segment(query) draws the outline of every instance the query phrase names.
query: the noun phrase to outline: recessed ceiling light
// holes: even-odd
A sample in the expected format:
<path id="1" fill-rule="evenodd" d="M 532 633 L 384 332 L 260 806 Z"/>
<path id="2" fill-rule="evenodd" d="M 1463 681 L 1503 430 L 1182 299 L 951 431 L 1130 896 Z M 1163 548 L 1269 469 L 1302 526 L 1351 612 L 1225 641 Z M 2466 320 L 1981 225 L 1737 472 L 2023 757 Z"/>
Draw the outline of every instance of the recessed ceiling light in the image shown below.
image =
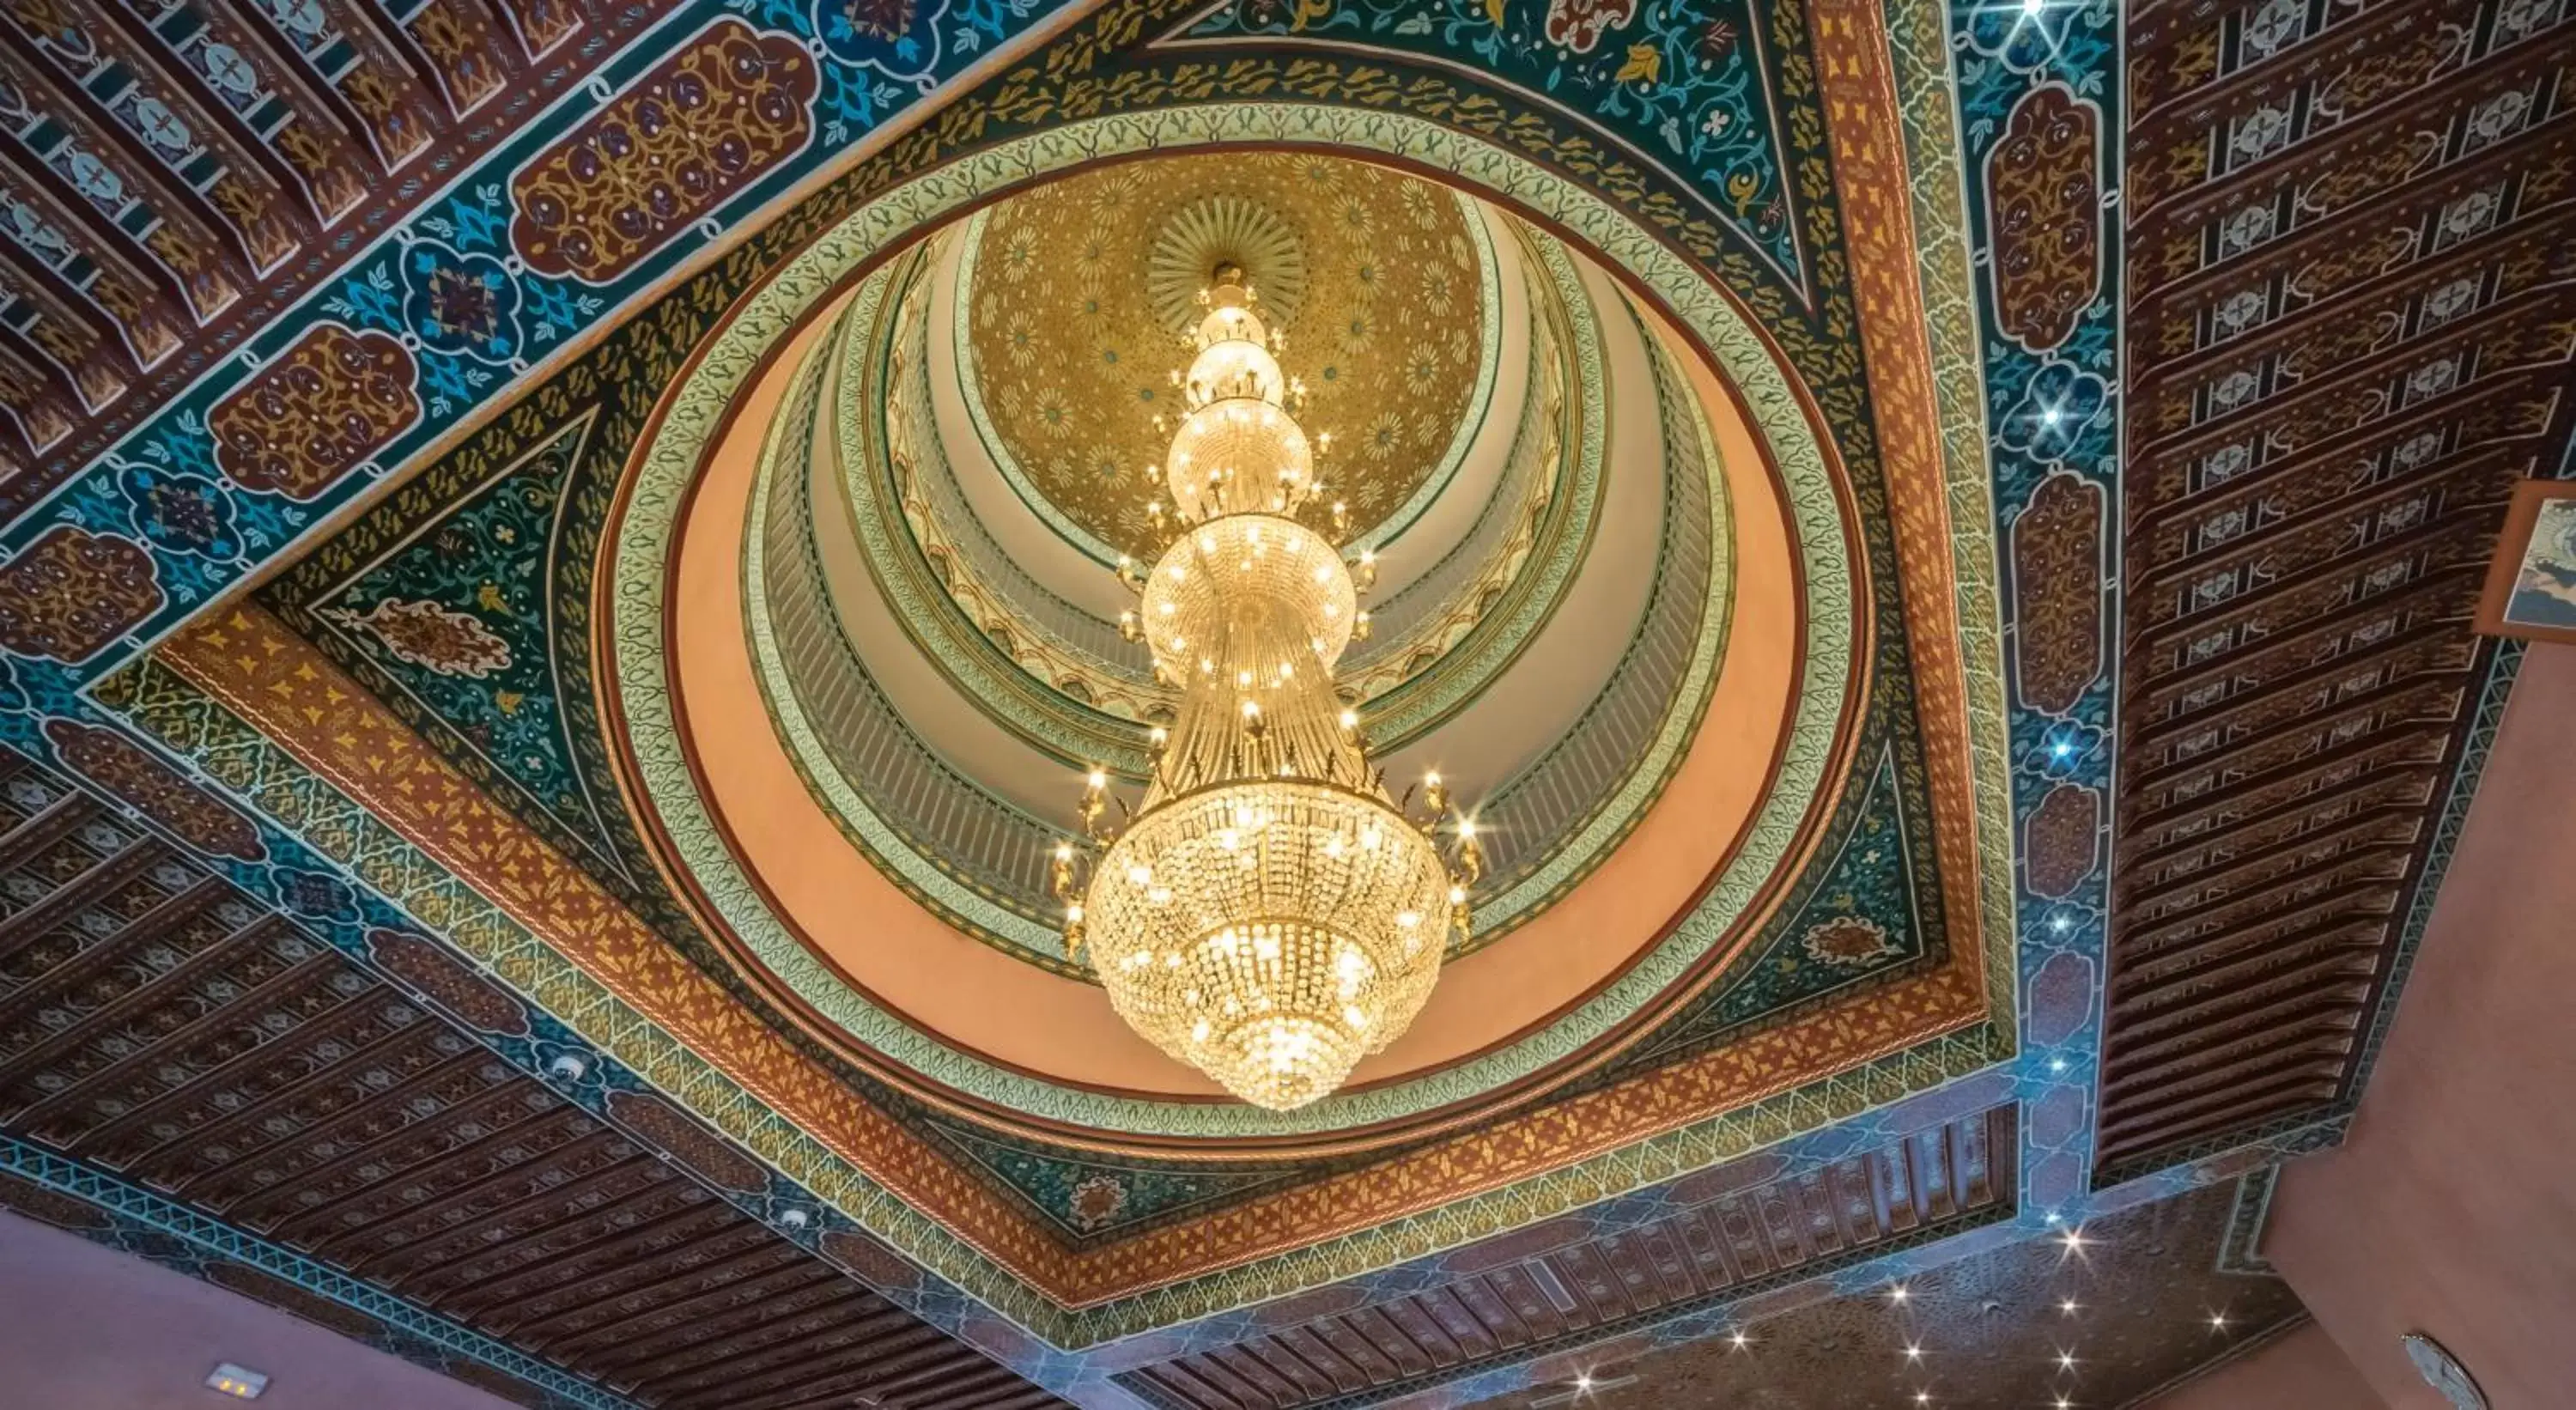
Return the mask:
<path id="1" fill-rule="evenodd" d="M 269 1376 L 228 1362 L 220 1364 L 210 1372 L 204 1383 L 206 1387 L 240 1399 L 249 1400 L 258 1398 L 269 1385 Z"/>

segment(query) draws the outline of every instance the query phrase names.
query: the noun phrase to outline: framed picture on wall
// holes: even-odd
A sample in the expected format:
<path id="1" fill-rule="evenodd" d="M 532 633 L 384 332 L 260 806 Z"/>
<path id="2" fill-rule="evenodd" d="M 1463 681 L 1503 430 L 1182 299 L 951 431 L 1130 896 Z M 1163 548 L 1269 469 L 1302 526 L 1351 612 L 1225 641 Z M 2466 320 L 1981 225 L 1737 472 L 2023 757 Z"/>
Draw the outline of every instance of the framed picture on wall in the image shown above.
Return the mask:
<path id="1" fill-rule="evenodd" d="M 2517 485 L 2502 539 L 2489 572 L 2474 625 L 2477 632 L 2545 641 L 2576 642 L 2576 481 L 2526 480 Z"/>

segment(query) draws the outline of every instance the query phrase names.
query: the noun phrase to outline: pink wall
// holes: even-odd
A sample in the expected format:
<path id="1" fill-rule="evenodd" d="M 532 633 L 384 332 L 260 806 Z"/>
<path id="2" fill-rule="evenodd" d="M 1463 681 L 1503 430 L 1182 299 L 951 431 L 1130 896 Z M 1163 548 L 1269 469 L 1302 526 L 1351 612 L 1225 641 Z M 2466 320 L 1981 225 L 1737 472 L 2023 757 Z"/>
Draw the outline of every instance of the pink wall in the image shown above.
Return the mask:
<path id="1" fill-rule="evenodd" d="M 2530 650 L 2384 1052 L 2345 1147 L 2294 1163 L 2285 1171 L 2262 1247 L 2354 1365 L 2394 1410 L 2436 1410 L 2445 1403 L 2412 1372 L 2398 1347 L 2401 1334 L 2421 1330 L 2447 1345 L 2478 1380 L 2496 1410 L 2552 1410 L 2576 1401 L 2576 1138 L 2576 646 Z"/>
<path id="2" fill-rule="evenodd" d="M 2384 1410 L 2384 1402 L 2374 1395 L 2329 1336 L 2314 1323 L 2309 1323 L 2247 1355 L 2147 1403 L 2141 1410 Z"/>
<path id="3" fill-rule="evenodd" d="M 273 1377 L 258 1410 L 345 1410 L 369 1406 L 417 1410 L 513 1410 L 503 1401 L 231 1292 L 14 1215 L 0 1213 L 0 1404 L 58 1410 L 209 1410 L 236 1403 L 202 1386 L 217 1362 L 229 1360 Z"/>

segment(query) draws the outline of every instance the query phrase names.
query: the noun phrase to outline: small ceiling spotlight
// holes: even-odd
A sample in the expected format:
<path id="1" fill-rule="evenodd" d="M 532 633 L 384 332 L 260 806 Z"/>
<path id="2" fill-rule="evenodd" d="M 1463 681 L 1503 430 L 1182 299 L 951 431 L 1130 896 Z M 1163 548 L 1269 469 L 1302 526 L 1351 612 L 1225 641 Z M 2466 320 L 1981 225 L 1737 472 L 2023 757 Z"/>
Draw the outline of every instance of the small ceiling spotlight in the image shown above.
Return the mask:
<path id="1" fill-rule="evenodd" d="M 1749 1337 L 1740 1327 L 1732 1331 L 1729 1339 L 1733 1349 L 1741 1351 L 1749 1347 L 1750 1343 Z"/>
<path id="2" fill-rule="evenodd" d="M 206 1387 L 239 1399 L 252 1400 L 259 1398 L 268 1386 L 270 1378 L 264 1373 L 248 1369 L 230 1362 L 224 1362 L 215 1367 L 207 1376 L 204 1383 Z"/>
<path id="3" fill-rule="evenodd" d="M 1901 1304 L 1907 1301 L 1909 1294 L 1906 1285 L 1900 1282 L 1890 1285 L 1887 1294 L 1892 1303 Z"/>
<path id="4" fill-rule="evenodd" d="M 2062 1315 L 2069 1316 L 2075 1315 L 2079 1309 L 2079 1305 L 2072 1297 L 2061 1301 L 2058 1307 Z"/>

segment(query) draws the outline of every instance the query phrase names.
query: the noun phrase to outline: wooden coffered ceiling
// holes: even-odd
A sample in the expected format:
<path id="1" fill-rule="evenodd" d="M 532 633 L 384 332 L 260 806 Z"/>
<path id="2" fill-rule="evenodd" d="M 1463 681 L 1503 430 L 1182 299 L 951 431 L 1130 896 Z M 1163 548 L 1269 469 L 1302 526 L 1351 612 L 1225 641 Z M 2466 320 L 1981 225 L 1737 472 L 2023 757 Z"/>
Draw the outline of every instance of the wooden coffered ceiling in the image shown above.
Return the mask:
<path id="1" fill-rule="evenodd" d="M 1679 1316 L 1819 1279 L 1874 1255 L 1982 1224 L 2012 1201 L 2016 1134 L 2011 1106 L 1978 1111 L 1788 1177 L 1757 1161 L 1692 1180 L 1663 1217 L 1631 1229 L 1588 1236 L 1565 1225 L 1541 1225 L 1448 1260 L 1441 1278 L 1402 1296 L 1328 1312 L 1223 1346 L 1140 1367 L 1119 1377 L 1122 1384 L 1161 1410 L 1301 1410 L 1372 1403 L 1432 1386 L 1501 1359 L 1590 1344 Z"/>
<path id="2" fill-rule="evenodd" d="M 2372 1048 L 2378 1000 L 2401 966 L 2497 652 L 2467 630 L 2514 481 L 2560 471 L 2576 368 L 2576 123 L 2564 79 L 2576 42 L 2552 3 L 2140 6 L 2129 22 L 2128 228 L 2130 385 L 2119 827 L 2098 1152 L 2105 1181 L 2348 1109 Z"/>
<path id="3" fill-rule="evenodd" d="M 769 1410 L 872 1396 L 916 1410 L 1030 1410 L 1064 1403 L 908 1313 L 727 1200 L 758 1183 L 667 1105 L 644 1095 L 611 1096 L 606 1119 L 509 1065 L 467 1025 L 444 1017 L 22 754 L 0 750 L 0 1131 L 300 1256 L 314 1269 L 353 1278 L 645 1406 Z M 487 1027 L 526 1029 L 516 1002 L 404 937 L 382 937 L 378 957 L 429 982 L 452 1007 Z M 346 1330 L 363 1316 L 246 1267 L 219 1280 Z M 93 1225 L 87 1213 L 11 1193 L 0 1202 L 78 1229 Z M 544 1385 L 501 1384 L 533 1405 L 554 1403 Z"/>
<path id="4" fill-rule="evenodd" d="M 173 392 L 340 270 L 372 238 L 424 205 L 501 135 L 586 76 L 674 6 L 667 0 L 612 5 L 591 0 L 260 0 L 9 0 L 0 6 L 0 204 L 9 238 L 0 238 L 0 518 L 14 514 L 80 468 Z"/>
<path id="5" fill-rule="evenodd" d="M 2025 1240 L 1978 1252 L 1904 1281 L 1905 1297 L 1893 1297 L 1894 1284 L 1845 1289 L 1774 1310 L 1755 1324 L 1716 1323 L 1698 1338 L 1659 1345 L 1612 1345 L 1555 1373 L 1538 1393 L 1469 1402 L 1499 1409 L 1538 1405 L 1624 1410 L 1757 1406 L 1767 1410 L 1840 1410 L 1927 1404 L 1989 1410 L 2059 1403 L 2141 1410 L 2179 1383 L 2307 1321 L 2296 1297 L 2248 1245 L 2269 1183 L 2215 1187 L 2087 1224 L 2085 1255 L 2071 1258 L 2056 1239 Z M 1591 1377 L 1591 1393 L 1574 1397 L 1577 1376 Z"/>

